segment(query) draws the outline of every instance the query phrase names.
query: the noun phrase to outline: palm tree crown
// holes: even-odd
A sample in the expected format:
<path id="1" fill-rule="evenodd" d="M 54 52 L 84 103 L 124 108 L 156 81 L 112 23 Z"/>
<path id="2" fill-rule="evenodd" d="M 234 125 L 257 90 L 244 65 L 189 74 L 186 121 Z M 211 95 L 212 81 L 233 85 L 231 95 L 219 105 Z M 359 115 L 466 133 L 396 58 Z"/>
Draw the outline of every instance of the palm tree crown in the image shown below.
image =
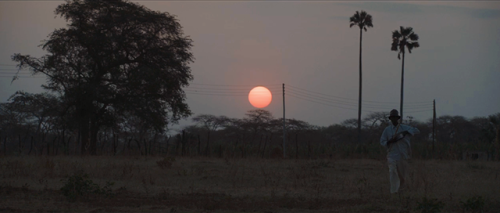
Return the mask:
<path id="1" fill-rule="evenodd" d="M 403 108 L 404 88 L 404 73 L 405 51 L 407 47 L 409 54 L 413 48 L 419 48 L 418 38 L 419 39 L 418 35 L 414 33 L 412 27 L 408 27 L 406 28 L 401 26 L 400 31 L 394 30 L 392 37 L 393 41 L 391 47 L 391 51 L 398 51 L 398 59 L 401 59 L 401 54 L 403 55 L 401 77 L 401 90 L 400 109 L 401 123 L 403 119 Z"/>
<path id="2" fill-rule="evenodd" d="M 366 32 L 367 30 L 366 26 L 367 27 L 373 27 L 372 22 L 372 16 L 363 11 L 362 10 L 360 14 L 357 10 L 356 13 L 351 17 L 350 18 L 350 27 L 355 26 L 353 25 L 358 25 L 360 29 L 364 29 Z"/>
<path id="3" fill-rule="evenodd" d="M 405 47 L 407 48 L 409 53 L 411 53 L 412 48 L 418 48 L 419 46 L 418 39 L 419 39 L 418 35 L 413 32 L 413 28 L 412 27 L 408 27 L 406 28 L 401 26 L 400 31 L 394 30 L 393 33 L 392 37 L 393 41 L 391 48 L 392 51 L 399 51 L 398 55 L 398 59 L 400 59 L 400 54 L 405 52 Z"/>

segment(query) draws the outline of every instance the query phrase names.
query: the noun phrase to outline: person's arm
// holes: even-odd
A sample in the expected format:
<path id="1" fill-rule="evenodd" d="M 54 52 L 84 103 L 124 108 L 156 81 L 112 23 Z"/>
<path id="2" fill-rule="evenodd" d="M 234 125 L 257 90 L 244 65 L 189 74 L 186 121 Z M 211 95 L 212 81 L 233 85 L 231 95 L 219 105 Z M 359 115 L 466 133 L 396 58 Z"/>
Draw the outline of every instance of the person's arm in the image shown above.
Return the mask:
<path id="1" fill-rule="evenodd" d="M 412 135 L 419 134 L 420 132 L 417 128 L 409 126 L 405 126 L 405 131 L 404 131 L 399 134 L 402 134 L 404 138 L 407 135 L 414 136 Z"/>
<path id="2" fill-rule="evenodd" d="M 391 137 L 391 139 L 387 141 L 387 146 L 390 146 L 391 144 L 396 142 L 400 140 L 401 139 L 403 138 L 393 137 Z"/>

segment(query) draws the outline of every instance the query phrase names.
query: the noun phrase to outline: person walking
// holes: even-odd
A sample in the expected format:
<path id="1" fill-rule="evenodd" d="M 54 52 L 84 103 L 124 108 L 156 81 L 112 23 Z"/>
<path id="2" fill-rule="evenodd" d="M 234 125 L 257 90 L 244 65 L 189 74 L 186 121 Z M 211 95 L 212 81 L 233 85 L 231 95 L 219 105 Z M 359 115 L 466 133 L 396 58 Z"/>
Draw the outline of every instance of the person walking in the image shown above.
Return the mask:
<path id="1" fill-rule="evenodd" d="M 401 124 L 399 121 L 401 117 L 399 115 L 397 109 L 392 109 L 388 118 L 391 122 L 391 124 L 385 128 L 380 139 L 380 144 L 387 148 L 387 158 L 389 170 L 390 188 L 390 193 L 396 193 L 399 191 L 404 189 L 407 177 L 408 161 L 411 157 L 412 152 L 411 150 L 410 137 L 421 132 L 418 129 L 410 126 Z"/>

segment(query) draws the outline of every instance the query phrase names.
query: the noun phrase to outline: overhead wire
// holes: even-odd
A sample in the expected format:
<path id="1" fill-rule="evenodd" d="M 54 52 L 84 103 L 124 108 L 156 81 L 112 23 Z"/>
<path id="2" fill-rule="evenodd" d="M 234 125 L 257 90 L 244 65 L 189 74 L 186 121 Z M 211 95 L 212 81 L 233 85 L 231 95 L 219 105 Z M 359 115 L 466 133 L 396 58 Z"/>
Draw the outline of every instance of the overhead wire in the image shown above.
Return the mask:
<path id="1" fill-rule="evenodd" d="M 354 99 L 341 97 L 337 96 L 329 95 L 304 89 L 291 85 L 287 85 L 287 89 L 284 93 L 288 96 L 306 101 L 328 106 L 345 109 L 356 111 L 357 110 L 358 102 Z M 384 111 L 390 105 L 392 106 L 399 102 L 392 102 L 370 101 L 362 101 L 365 102 L 370 102 L 368 103 L 363 103 L 363 112 L 378 112 L 373 110 Z M 409 102 L 404 105 L 410 105 L 404 108 L 409 109 L 406 113 L 415 113 L 432 111 L 432 102 Z"/>
<path id="2" fill-rule="evenodd" d="M 352 104 L 348 105 L 336 102 L 334 102 L 330 100 L 320 99 L 306 96 L 297 94 L 292 92 L 288 92 L 287 95 L 295 98 L 307 101 L 324 105 L 333 107 L 351 110 L 356 111 L 357 109 L 357 104 Z M 376 112 L 372 110 L 367 110 L 366 108 L 361 111 L 368 112 Z"/>
<path id="3" fill-rule="evenodd" d="M 332 107 L 350 110 L 357 110 L 358 103 L 357 99 L 348 98 L 317 92 L 292 85 L 287 84 L 285 94 L 288 96 L 301 100 Z M 190 83 L 190 85 L 184 89 L 187 95 L 224 96 L 248 96 L 249 90 L 257 85 L 248 85 L 228 84 L 224 85 L 220 84 Z M 27 69 L 21 69 L 9 68 L 17 65 L 5 64 L 0 64 L 0 78 L 11 78 L 15 76 L 22 78 L 45 78 L 45 76 L 38 76 L 34 75 Z M 376 112 L 374 110 L 384 110 L 388 107 L 393 106 L 400 102 L 388 102 L 368 100 L 363 100 L 363 111 L 368 112 Z M 409 109 L 406 113 L 414 113 L 432 111 L 432 102 L 405 102 L 405 109 Z M 282 92 L 282 84 L 265 84 L 257 86 L 263 86 L 269 89 L 274 94 Z M 7 68 L 2 68 L 2 66 L 10 66 Z"/>
<path id="4" fill-rule="evenodd" d="M 33 75 L 29 69 L 25 68 L 20 69 L 16 68 L 11 68 L 16 66 L 18 65 L 5 64 L 1 63 L 3 64 L 0 64 L 0 78 L 12 78 L 16 77 L 21 78 L 45 78 L 45 76 L 37 76 Z M 8 68 L 3 68 L 6 67 Z"/>
<path id="5" fill-rule="evenodd" d="M 219 91 L 229 91 L 227 88 L 210 88 L 196 87 L 190 86 L 186 88 L 189 88 L 187 89 L 202 90 Z M 248 90 L 252 88 L 239 88 L 237 89 L 230 89 L 230 91 L 239 91 L 241 92 L 241 91 L 245 92 L 250 91 Z M 269 88 L 267 89 L 271 90 L 275 90 L 276 91 L 275 89 Z"/>
<path id="6" fill-rule="evenodd" d="M 191 95 L 201 95 L 206 96 L 204 95 L 213 96 L 230 96 L 234 97 L 235 96 L 239 96 L 244 97 L 248 95 L 246 94 L 220 94 L 206 93 L 194 92 L 190 92 L 186 91 L 186 94 Z"/>
<path id="7" fill-rule="evenodd" d="M 306 91 L 304 92 L 309 93 L 324 96 L 336 98 L 353 101 L 359 101 L 356 99 L 348 98 L 336 96 L 325 94 L 308 90 L 304 89 L 291 85 L 287 84 L 286 87 L 289 88 L 293 88 L 299 90 Z M 371 100 L 369 101 L 365 100 L 365 102 L 376 103 L 400 103 L 398 102 L 390 102 L 372 101 Z M 406 102 L 409 104 L 425 104 L 430 103 L 426 101 L 424 102 Z"/>
<path id="8" fill-rule="evenodd" d="M 38 76 L 17 76 L 17 78 L 44 78 L 46 77 Z M 1 76 L 0 74 L 0 78 L 14 78 L 14 76 Z"/>
<path id="9" fill-rule="evenodd" d="M 358 109 L 352 108 L 347 108 L 349 107 L 335 105 L 318 101 L 311 99 L 301 97 L 289 94 L 288 96 L 289 96 L 302 100 L 319 104 L 332 107 L 344 109 L 349 110 L 355 111 Z M 371 111 L 365 110 L 364 111 L 369 112 L 373 112 L 375 111 Z"/>
<path id="10" fill-rule="evenodd" d="M 338 101 L 327 99 L 319 97 L 309 96 L 294 92 L 295 91 L 286 91 L 285 94 L 288 95 L 292 95 L 296 97 L 298 96 L 299 97 L 306 98 L 312 100 L 324 102 L 334 104 L 338 104 L 348 106 L 356 107 L 357 105 L 353 103 L 340 102 Z"/>
<path id="11" fill-rule="evenodd" d="M 0 68 L 0 72 L 4 72 L 5 70 L 5 72 L 12 71 L 23 71 L 27 72 L 30 70 L 26 69 L 14 69 Z"/>
<path id="12" fill-rule="evenodd" d="M 183 90 L 189 95 L 197 95 L 220 96 L 248 96 L 250 90 L 256 86 L 254 85 L 239 85 L 229 84 L 225 85 L 217 84 L 192 83 L 191 83 L 191 84 Z M 278 84 L 267 84 L 261 85 L 269 89 L 272 94 L 279 93 L 278 89 L 280 85 Z"/>
<path id="13" fill-rule="evenodd" d="M 422 110 L 414 111 L 408 111 L 405 113 L 413 113 L 426 112 L 433 111 L 432 107 L 431 109 Z"/>
<path id="14" fill-rule="evenodd" d="M 322 96 L 306 93 L 292 89 L 288 89 L 285 93 L 288 94 L 292 94 L 296 96 L 299 96 L 303 98 L 307 98 L 311 100 L 319 101 L 324 103 L 337 104 L 341 105 L 345 107 L 358 107 L 358 102 L 339 100 L 331 98 L 327 98 L 326 96 Z M 380 109 L 378 110 L 386 109 L 389 105 L 393 106 L 395 104 L 371 104 L 363 103 L 363 108 L 368 109 Z M 432 103 L 431 103 L 423 105 L 423 104 L 409 106 L 406 108 L 417 109 L 422 109 L 430 107 L 432 107 Z"/>
<path id="15" fill-rule="evenodd" d="M 47 77 L 43 75 L 39 75 L 39 73 L 35 74 L 34 74 L 30 72 L 26 72 L 20 71 L 21 72 L 11 71 L 2 71 L 0 68 L 0 78 L 11 78 L 17 76 L 17 77 L 28 78 L 43 78 Z"/>
<path id="16" fill-rule="evenodd" d="M 300 100 L 333 107 L 351 110 L 357 110 L 358 103 L 357 100 L 353 99 L 330 95 L 325 94 L 304 89 L 291 85 L 287 85 L 287 88 L 285 92 L 286 95 Z M 255 87 L 255 85 L 222 85 L 210 84 L 194 83 L 185 89 L 186 94 L 193 95 L 225 96 L 247 96 L 250 88 Z M 373 110 L 381 111 L 386 110 L 387 107 L 393 106 L 399 102 L 364 101 L 363 102 L 363 111 L 368 112 L 377 112 Z M 405 108 L 410 110 L 407 112 L 420 112 L 432 110 L 432 102 L 409 102 Z M 271 85 L 262 85 L 269 88 L 271 92 L 275 94 L 282 92 L 280 84 L 273 84 Z"/>
<path id="17" fill-rule="evenodd" d="M 0 66 L 18 66 L 16 65 L 10 64 L 6 64 L 0 63 Z"/>
<path id="18" fill-rule="evenodd" d="M 253 87 L 251 88 L 258 86 L 263 86 L 267 88 L 276 87 L 280 87 L 281 89 L 281 84 L 272 84 L 254 85 L 240 85 L 228 84 L 224 85 L 220 84 L 212 84 L 194 83 L 190 83 L 190 85 L 212 87 L 222 87 L 231 88 L 238 87 L 236 88 L 249 87 Z"/>

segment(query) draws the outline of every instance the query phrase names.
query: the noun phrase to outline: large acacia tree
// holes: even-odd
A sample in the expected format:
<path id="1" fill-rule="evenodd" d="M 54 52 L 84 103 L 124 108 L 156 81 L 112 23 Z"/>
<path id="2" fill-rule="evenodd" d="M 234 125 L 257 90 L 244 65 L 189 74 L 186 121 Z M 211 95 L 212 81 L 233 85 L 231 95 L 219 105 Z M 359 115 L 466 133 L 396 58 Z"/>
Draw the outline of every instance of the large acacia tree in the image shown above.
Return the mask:
<path id="1" fill-rule="evenodd" d="M 95 154 L 97 135 L 102 125 L 110 125 L 124 115 L 138 117 L 150 125 L 153 130 L 161 131 L 170 122 L 175 122 L 191 113 L 185 101 L 185 94 L 181 87 L 187 86 L 192 77 L 189 65 L 195 59 L 190 51 L 192 40 L 183 34 L 182 27 L 174 16 L 166 12 L 156 12 L 137 4 L 125 0 L 109 1 L 83 0 L 72 0 L 58 6 L 54 13 L 69 22 L 66 28 L 56 29 L 41 46 L 49 53 L 39 59 L 29 55 L 13 54 L 12 59 L 19 63 L 18 68 L 29 68 L 34 73 L 43 73 L 48 76 L 48 81 L 44 88 L 59 93 L 64 101 L 71 106 L 81 134 L 82 152 Z"/>
<path id="2" fill-rule="evenodd" d="M 418 48 L 420 46 L 418 40 L 419 39 L 418 35 L 414 33 L 412 27 L 406 27 L 401 26 L 399 31 L 395 30 L 392 34 L 392 38 L 391 51 L 398 51 L 398 59 L 401 59 L 402 54 L 402 63 L 401 86 L 400 110 L 401 122 L 403 119 L 403 107 L 404 87 L 404 71 L 405 51 L 406 48 L 410 54 L 414 48 Z"/>
<path id="3" fill-rule="evenodd" d="M 356 11 L 356 13 L 351 17 L 350 18 L 350 27 L 357 25 L 358 26 L 360 31 L 359 56 L 359 92 L 358 113 L 358 143 L 362 142 L 361 141 L 361 119 L 362 99 L 362 33 L 364 29 L 365 33 L 367 31 L 367 27 L 373 27 L 373 19 L 371 15 L 367 14 L 367 12 L 363 11 L 360 12 Z"/>

